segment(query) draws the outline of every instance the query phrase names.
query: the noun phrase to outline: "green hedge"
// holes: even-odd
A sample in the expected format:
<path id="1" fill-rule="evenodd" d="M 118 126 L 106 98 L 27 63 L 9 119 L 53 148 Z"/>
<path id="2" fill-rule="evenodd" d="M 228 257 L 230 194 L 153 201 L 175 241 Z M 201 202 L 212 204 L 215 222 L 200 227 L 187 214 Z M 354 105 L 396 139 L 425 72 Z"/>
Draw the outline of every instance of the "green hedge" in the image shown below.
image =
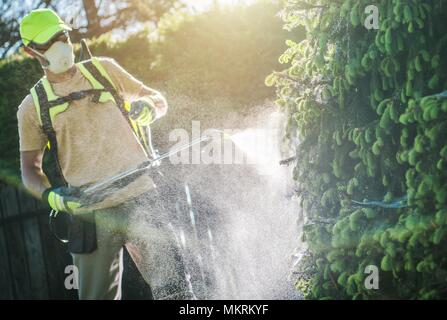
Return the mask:
<path id="1" fill-rule="evenodd" d="M 156 37 L 145 30 L 131 36 L 124 41 L 112 41 L 111 35 L 106 34 L 97 39 L 92 39 L 89 44 L 94 55 L 113 57 L 130 72 L 142 80 L 148 85 L 164 91 L 167 95 L 168 99 L 179 96 L 189 97 L 200 104 L 194 112 L 210 113 L 214 112 L 218 118 L 232 109 L 236 110 L 248 104 L 254 104 L 274 94 L 273 90 L 264 86 L 264 77 L 278 66 L 277 57 L 285 48 L 286 31 L 282 30 L 282 22 L 276 15 L 280 8 L 275 4 L 264 0 L 247 7 L 242 6 L 230 9 L 210 11 L 197 16 L 175 13 L 165 17 L 160 23 Z M 19 171 L 18 160 L 18 142 L 16 116 L 17 107 L 33 85 L 42 76 L 42 71 L 36 62 L 21 55 L 0 62 L 0 88 L 2 93 L 0 104 L 0 151 L 1 155 L 0 172 L 0 179 L 12 179 L 16 182 Z M 207 105 L 219 98 L 227 99 L 226 109 L 206 110 Z"/>
<path id="2" fill-rule="evenodd" d="M 308 249 L 297 270 L 302 275 L 296 285 L 305 292 L 307 298 L 353 299 L 414 298 L 447 298 L 447 110 L 447 1 L 359 0 L 344 0 L 340 3 L 328 0 L 310 1 L 287 1 L 284 16 L 287 27 L 293 30 L 297 25 L 305 25 L 308 37 L 303 41 L 288 41 L 289 47 L 279 60 L 289 65 L 287 70 L 273 74 L 266 79 L 267 85 L 276 85 L 280 104 L 289 113 L 288 140 L 298 156 L 293 176 L 301 187 L 300 200 L 306 219 L 302 234 Z M 371 4 L 378 6 L 380 14 L 380 30 L 368 30 L 362 25 L 366 18 L 365 7 Z M 372 264 L 379 268 L 379 290 L 365 289 L 365 267 Z"/>

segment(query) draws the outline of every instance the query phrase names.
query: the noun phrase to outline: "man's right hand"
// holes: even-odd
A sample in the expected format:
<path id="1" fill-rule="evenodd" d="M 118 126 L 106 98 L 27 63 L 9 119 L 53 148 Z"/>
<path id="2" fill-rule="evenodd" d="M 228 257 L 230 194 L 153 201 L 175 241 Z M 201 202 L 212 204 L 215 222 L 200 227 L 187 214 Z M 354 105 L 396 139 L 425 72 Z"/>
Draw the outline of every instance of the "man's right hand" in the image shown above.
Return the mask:
<path id="1" fill-rule="evenodd" d="M 52 209 L 56 211 L 62 211 L 70 213 L 79 208 L 83 206 L 81 199 L 82 192 L 79 188 L 69 187 L 59 187 L 55 188 L 50 188 L 44 191 L 42 197 L 43 201 L 47 202 Z"/>
<path id="2" fill-rule="evenodd" d="M 145 127 L 143 126 L 148 126 L 154 122 L 156 118 L 155 106 L 153 102 L 149 97 L 144 99 L 138 100 L 131 103 L 131 107 L 129 113 L 130 118 L 134 121 L 139 125 Z"/>

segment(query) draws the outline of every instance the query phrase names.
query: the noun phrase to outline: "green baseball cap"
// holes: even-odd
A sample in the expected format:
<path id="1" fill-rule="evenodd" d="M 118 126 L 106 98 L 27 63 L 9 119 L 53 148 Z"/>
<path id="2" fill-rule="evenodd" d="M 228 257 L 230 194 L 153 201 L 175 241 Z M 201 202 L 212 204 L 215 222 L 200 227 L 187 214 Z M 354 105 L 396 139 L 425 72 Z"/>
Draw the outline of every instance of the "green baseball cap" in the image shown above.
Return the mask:
<path id="1" fill-rule="evenodd" d="M 66 30 L 70 31 L 72 30 L 52 9 L 36 9 L 27 14 L 22 20 L 20 24 L 20 33 L 22 40 L 25 45 L 28 45 L 32 42 L 38 44 L 44 44 L 51 40 L 53 36 L 54 36 L 60 32 Z"/>

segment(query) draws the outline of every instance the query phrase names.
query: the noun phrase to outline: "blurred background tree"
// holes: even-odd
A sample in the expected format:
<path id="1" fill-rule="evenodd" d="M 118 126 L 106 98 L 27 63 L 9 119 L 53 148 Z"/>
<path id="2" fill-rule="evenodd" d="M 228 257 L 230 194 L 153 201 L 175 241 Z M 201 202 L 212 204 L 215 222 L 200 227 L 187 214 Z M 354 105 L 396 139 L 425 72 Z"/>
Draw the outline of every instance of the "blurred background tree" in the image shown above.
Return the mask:
<path id="1" fill-rule="evenodd" d="M 20 38 L 19 29 L 20 19 L 28 12 L 32 9 L 51 6 L 51 0 L 29 0 L 24 3 L 12 0 L 2 0 L 0 3 L 0 56 L 3 58 L 9 54 L 15 52 L 19 46 Z"/>
<path id="2" fill-rule="evenodd" d="M 82 3 L 75 4 L 73 8 L 78 10 L 69 11 L 65 13 L 67 22 L 74 24 L 77 28 L 72 35 L 74 41 L 78 41 L 82 38 L 89 38 L 96 37 L 107 32 L 115 30 L 127 31 L 128 29 L 135 30 L 138 26 L 149 23 L 156 27 L 161 17 L 172 9 L 178 9 L 184 6 L 184 2 L 177 0 L 146 0 L 142 1 L 126 0 L 104 0 L 98 1 L 82 0 Z M 58 2 L 62 2 L 65 0 L 59 0 Z"/>
<path id="3" fill-rule="evenodd" d="M 77 42 L 82 38 L 89 38 L 96 37 L 108 32 L 116 30 L 125 32 L 131 30 L 136 31 L 140 29 L 142 25 L 149 23 L 156 27 L 161 17 L 172 9 L 178 9 L 184 7 L 184 2 L 177 0 L 145 0 L 141 1 L 127 0 L 77 0 L 73 1 L 61 0 L 31 0 L 18 2 L 14 0 L 2 0 L 0 6 L 2 13 L 0 17 L 0 53 L 2 58 L 16 51 L 20 45 L 19 24 L 22 17 L 27 14 L 30 10 L 38 8 L 51 8 L 60 13 L 61 17 L 68 23 L 76 28 L 71 34 L 73 41 Z"/>

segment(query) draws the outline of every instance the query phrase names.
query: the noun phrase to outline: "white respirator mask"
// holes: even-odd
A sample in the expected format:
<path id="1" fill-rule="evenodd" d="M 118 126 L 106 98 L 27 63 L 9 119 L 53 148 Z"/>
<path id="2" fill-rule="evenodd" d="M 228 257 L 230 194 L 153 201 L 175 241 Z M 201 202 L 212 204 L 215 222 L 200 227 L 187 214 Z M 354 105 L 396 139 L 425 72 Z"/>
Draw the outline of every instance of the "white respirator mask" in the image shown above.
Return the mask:
<path id="1" fill-rule="evenodd" d="M 67 71 L 74 66 L 74 62 L 75 58 L 73 51 L 73 47 L 71 43 L 66 43 L 59 41 L 53 44 L 44 54 L 44 56 L 49 63 L 49 65 L 44 67 L 53 73 L 57 74 L 62 73 Z"/>

